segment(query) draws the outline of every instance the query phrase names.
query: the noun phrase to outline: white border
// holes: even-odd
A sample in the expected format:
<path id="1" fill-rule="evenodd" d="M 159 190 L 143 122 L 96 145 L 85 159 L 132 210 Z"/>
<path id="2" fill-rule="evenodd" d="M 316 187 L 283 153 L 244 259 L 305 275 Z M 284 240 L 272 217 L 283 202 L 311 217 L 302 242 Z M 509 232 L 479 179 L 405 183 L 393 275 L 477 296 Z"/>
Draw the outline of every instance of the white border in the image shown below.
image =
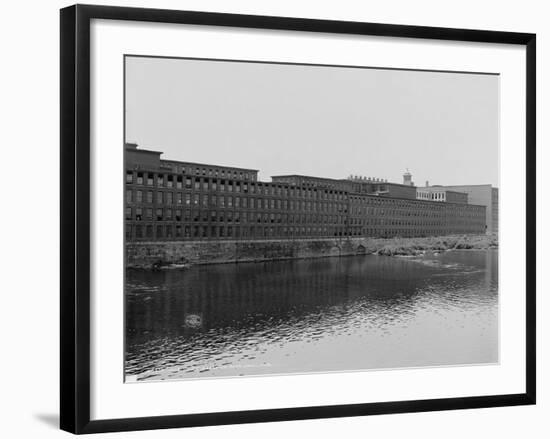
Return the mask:
<path id="1" fill-rule="evenodd" d="M 516 393 L 525 392 L 525 175 L 525 49 L 517 46 L 337 35 L 95 20 L 91 26 L 91 262 L 91 419 L 98 419 L 273 408 Z M 123 218 L 122 171 L 123 167 L 122 96 L 123 57 L 125 53 L 170 56 L 328 64 L 356 65 L 439 70 L 499 72 L 501 76 L 500 173 L 500 274 L 501 338 L 500 365 L 395 370 L 321 374 L 124 384 L 122 373 L 123 343 L 123 223 L 112 218 Z"/>

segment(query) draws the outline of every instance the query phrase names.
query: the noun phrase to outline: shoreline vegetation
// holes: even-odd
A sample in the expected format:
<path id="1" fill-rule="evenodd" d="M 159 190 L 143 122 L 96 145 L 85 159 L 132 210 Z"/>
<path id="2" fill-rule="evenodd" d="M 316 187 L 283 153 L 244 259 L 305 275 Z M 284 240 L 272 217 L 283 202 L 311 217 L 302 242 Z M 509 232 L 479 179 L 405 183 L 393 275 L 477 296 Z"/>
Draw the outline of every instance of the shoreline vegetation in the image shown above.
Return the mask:
<path id="1" fill-rule="evenodd" d="M 495 234 L 491 235 L 467 235 L 449 236 L 418 238 L 395 238 L 387 240 L 379 247 L 369 253 L 383 256 L 418 256 L 428 252 L 438 252 L 454 250 L 481 250 L 498 249 L 498 236 Z"/>

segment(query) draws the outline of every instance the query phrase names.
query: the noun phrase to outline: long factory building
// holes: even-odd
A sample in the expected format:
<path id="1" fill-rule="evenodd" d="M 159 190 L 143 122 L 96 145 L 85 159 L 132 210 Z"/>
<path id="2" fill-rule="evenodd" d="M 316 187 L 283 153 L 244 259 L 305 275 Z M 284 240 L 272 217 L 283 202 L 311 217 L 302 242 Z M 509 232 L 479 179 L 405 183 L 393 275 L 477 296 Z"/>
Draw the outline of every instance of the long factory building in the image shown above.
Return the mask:
<path id="1" fill-rule="evenodd" d="M 127 143 L 125 147 L 125 233 L 127 241 L 194 240 L 318 239 L 340 237 L 418 237 L 460 234 L 482 234 L 486 232 L 486 205 L 468 204 L 468 194 L 453 189 L 434 198 L 429 190 L 420 190 L 413 184 L 411 174 L 405 172 L 403 183 L 393 183 L 382 179 L 353 176 L 341 179 L 335 179 L 297 175 L 274 175 L 271 182 L 258 182 L 258 170 L 160 159 L 162 152 L 138 148 L 136 144 Z"/>

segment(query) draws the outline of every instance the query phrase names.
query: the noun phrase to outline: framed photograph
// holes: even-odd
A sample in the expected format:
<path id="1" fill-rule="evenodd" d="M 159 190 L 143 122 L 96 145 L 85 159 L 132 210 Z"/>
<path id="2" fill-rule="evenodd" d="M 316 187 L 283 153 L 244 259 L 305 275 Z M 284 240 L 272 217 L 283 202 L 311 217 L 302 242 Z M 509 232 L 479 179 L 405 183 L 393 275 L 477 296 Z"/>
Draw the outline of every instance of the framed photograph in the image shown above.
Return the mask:
<path id="1" fill-rule="evenodd" d="M 61 10 L 61 428 L 74 433 L 86 433 L 535 404 L 535 34 L 197 12 L 78 5 Z"/>

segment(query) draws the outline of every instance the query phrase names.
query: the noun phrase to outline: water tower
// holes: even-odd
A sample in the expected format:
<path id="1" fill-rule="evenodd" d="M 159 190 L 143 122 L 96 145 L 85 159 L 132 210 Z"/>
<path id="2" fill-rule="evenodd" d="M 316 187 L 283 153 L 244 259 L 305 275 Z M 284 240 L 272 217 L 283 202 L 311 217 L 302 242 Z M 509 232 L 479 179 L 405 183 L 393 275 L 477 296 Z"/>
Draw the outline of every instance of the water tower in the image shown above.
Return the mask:
<path id="1" fill-rule="evenodd" d="M 412 175 L 407 168 L 405 173 L 403 175 L 403 184 L 409 186 L 414 186 L 413 182 L 412 181 Z"/>

